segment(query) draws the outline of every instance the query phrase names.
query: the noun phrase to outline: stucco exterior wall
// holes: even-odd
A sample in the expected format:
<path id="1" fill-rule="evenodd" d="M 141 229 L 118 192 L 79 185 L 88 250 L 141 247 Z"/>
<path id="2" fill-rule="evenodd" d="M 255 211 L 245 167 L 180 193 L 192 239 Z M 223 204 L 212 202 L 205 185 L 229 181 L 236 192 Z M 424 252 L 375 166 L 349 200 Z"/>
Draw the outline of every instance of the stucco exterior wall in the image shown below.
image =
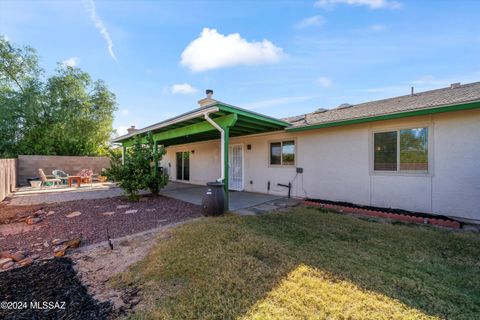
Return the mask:
<path id="1" fill-rule="evenodd" d="M 295 133 L 277 133 L 235 138 L 231 139 L 230 144 L 239 143 L 244 144 L 244 185 L 246 191 L 287 195 L 287 189 L 276 185 L 292 183 L 292 195 L 296 197 L 308 197 L 383 207 L 399 208 L 416 211 L 440 214 L 469 219 L 480 220 L 480 109 L 423 116 L 314 130 Z M 382 173 L 373 172 L 373 131 L 429 126 L 429 174 Z M 215 180 L 220 174 L 220 141 L 211 141 L 167 148 L 167 154 L 163 161 L 164 166 L 170 165 L 171 179 L 175 179 L 175 151 L 195 151 L 191 154 L 190 171 L 191 183 L 200 184 Z M 269 165 L 269 142 L 283 139 L 294 139 L 296 143 L 296 166 L 277 167 Z M 304 168 L 303 174 L 296 174 L 296 167 Z M 246 149 L 250 143 L 251 150 Z M 267 188 L 269 180 L 271 188 Z"/>

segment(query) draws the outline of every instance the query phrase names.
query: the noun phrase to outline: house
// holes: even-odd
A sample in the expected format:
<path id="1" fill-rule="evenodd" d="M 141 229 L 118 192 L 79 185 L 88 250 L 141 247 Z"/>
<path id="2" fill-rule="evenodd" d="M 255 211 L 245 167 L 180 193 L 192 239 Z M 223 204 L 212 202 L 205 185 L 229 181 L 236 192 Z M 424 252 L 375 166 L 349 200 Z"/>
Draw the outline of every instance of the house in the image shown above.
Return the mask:
<path id="1" fill-rule="evenodd" d="M 333 109 L 319 109 L 311 113 L 284 119 L 277 119 L 223 103 L 212 98 L 213 91 L 207 89 L 207 97 L 199 101 L 200 107 L 178 116 L 117 138 L 113 142 L 122 143 L 124 148 L 131 145 L 133 136 L 152 131 L 156 144 L 165 145 L 167 152 L 161 164 L 167 168 L 171 179 L 193 184 L 201 184 L 218 179 L 225 181 L 229 189 L 286 195 L 290 188 L 292 196 L 354 203 L 361 205 L 396 208 L 427 213 L 444 215 L 471 222 L 480 222 L 480 82 L 461 85 L 457 83 L 445 88 L 353 105 L 343 104 Z"/>

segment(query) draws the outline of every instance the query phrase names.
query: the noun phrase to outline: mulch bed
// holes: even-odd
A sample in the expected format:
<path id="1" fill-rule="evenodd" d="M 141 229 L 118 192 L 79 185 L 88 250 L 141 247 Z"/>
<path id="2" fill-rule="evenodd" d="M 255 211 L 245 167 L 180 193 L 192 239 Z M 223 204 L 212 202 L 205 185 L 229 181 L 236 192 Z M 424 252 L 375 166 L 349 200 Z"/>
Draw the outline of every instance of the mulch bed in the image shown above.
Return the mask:
<path id="1" fill-rule="evenodd" d="M 42 257 L 51 257 L 53 253 L 51 243 L 52 239 L 69 239 L 82 235 L 82 246 L 100 242 L 107 240 L 107 230 L 111 239 L 155 228 L 159 226 L 179 222 L 202 215 L 202 207 L 174 199 L 161 196 L 143 196 L 139 202 L 128 202 L 122 197 L 73 201 L 37 206 L 8 206 L 8 216 L 32 214 L 41 209 L 40 217 L 42 221 L 34 225 L 38 229 L 14 235 L 0 235 L 0 251 L 10 250 L 14 251 L 21 250 L 31 254 L 38 254 Z M 65 216 L 75 211 L 80 211 L 81 215 L 71 218 Z M 112 215 L 101 215 L 105 212 L 116 212 Z M 129 210 L 139 210 L 134 213 L 124 213 Z M 54 214 L 46 215 L 50 211 L 54 211 Z M 129 206 L 125 208 L 116 208 L 119 206 Z M 0 212 L 0 216 L 5 213 Z"/>
<path id="2" fill-rule="evenodd" d="M 19 268 L 0 273 L 0 300 L 2 304 L 0 311 L 0 319 L 107 319 L 111 311 L 111 306 L 109 302 L 100 303 L 93 299 L 78 279 L 71 260 L 67 258 L 55 258 L 30 265 L 23 268 Z"/>

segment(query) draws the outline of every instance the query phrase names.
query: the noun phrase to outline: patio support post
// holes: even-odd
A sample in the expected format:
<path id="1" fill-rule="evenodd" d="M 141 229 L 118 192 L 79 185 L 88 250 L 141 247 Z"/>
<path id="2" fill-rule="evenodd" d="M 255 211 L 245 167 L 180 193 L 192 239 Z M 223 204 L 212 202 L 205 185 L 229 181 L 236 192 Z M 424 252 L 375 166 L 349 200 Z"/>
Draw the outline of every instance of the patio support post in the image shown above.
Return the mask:
<path id="1" fill-rule="evenodd" d="M 158 144 L 157 140 L 154 140 L 154 173 L 155 177 L 158 177 Z"/>
<path id="2" fill-rule="evenodd" d="M 224 130 L 224 138 L 222 142 L 223 143 L 224 161 L 224 177 L 223 184 L 224 182 L 225 200 L 225 210 L 228 211 L 229 209 L 229 127 L 225 127 Z"/>
<path id="3" fill-rule="evenodd" d="M 126 164 L 125 163 L 126 149 L 126 148 L 123 144 L 122 146 L 122 158 L 121 156 L 122 165 Z"/>

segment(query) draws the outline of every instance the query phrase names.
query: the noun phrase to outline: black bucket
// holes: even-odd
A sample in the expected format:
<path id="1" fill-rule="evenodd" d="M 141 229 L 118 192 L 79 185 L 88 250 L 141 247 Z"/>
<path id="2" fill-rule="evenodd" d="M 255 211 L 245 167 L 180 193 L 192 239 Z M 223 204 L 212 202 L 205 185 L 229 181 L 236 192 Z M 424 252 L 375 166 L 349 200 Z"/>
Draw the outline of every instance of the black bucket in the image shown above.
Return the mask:
<path id="1" fill-rule="evenodd" d="M 207 189 L 206 193 L 203 198 L 202 203 L 203 211 L 204 215 L 209 216 L 215 216 L 222 215 L 224 212 L 225 201 L 224 188 L 224 184 L 220 182 L 207 182 Z"/>

